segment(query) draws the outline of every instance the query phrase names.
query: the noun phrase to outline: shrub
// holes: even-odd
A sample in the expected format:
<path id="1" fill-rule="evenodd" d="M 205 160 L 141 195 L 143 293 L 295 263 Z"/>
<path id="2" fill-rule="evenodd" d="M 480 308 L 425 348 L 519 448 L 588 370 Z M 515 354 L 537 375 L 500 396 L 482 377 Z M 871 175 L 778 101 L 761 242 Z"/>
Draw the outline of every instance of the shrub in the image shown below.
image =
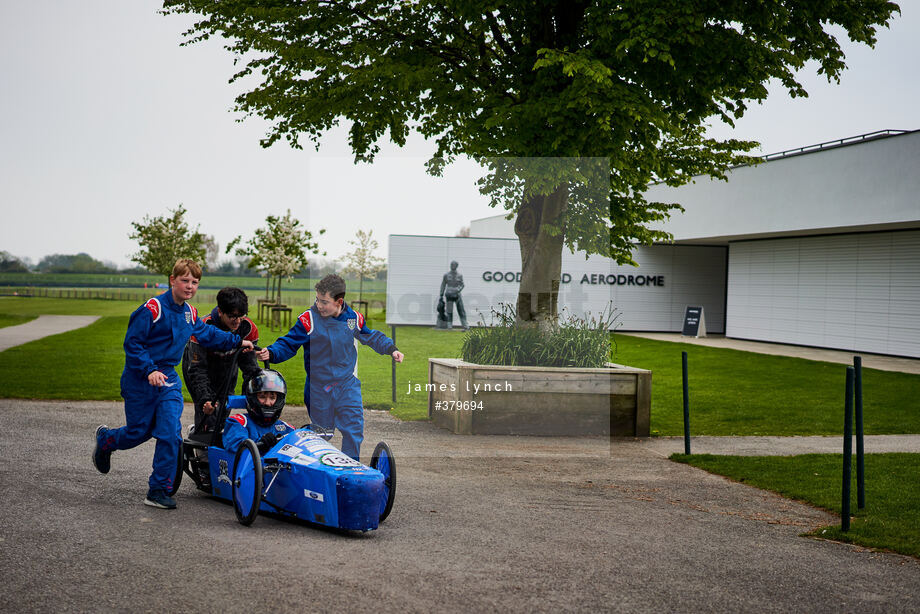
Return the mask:
<path id="1" fill-rule="evenodd" d="M 586 319 L 563 313 L 558 322 L 548 328 L 542 328 L 535 323 L 517 322 L 514 310 L 510 305 L 500 304 L 500 310 L 492 310 L 493 325 L 487 328 L 483 323 L 467 332 L 461 351 L 463 361 L 479 364 L 514 366 L 576 367 L 596 368 L 605 366 L 610 353 L 610 330 L 619 316 L 611 306 L 598 317 Z"/>

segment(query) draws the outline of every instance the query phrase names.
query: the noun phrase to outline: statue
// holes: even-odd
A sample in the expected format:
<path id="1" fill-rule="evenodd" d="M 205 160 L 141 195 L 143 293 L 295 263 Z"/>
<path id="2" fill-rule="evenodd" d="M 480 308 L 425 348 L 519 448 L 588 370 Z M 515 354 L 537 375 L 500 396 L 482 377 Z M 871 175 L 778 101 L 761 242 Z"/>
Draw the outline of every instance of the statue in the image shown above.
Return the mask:
<path id="1" fill-rule="evenodd" d="M 450 264 L 450 271 L 444 274 L 440 288 L 439 296 L 437 328 L 451 329 L 452 325 L 454 303 L 456 303 L 457 310 L 463 330 L 469 330 L 461 295 L 464 285 L 462 274 L 457 273 L 458 263 L 454 260 Z"/>

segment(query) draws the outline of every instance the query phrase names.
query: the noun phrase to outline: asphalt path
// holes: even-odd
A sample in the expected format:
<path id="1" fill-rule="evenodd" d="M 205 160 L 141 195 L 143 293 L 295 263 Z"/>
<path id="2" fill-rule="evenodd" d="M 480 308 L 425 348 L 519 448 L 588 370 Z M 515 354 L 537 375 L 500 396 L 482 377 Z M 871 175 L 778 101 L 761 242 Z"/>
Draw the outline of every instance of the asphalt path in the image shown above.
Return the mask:
<path id="1" fill-rule="evenodd" d="M 62 333 L 87 326 L 98 320 L 100 316 L 39 315 L 36 319 L 19 325 L 0 328 L 0 351 L 48 336 Z"/>
<path id="2" fill-rule="evenodd" d="M 391 444 L 398 466 L 397 498 L 392 514 L 377 531 L 344 533 L 262 516 L 249 528 L 238 525 L 232 508 L 183 483 L 175 512 L 143 506 L 154 442 L 115 454 L 109 475 L 98 474 L 89 462 L 95 425 L 119 426 L 124 419 L 121 403 L 0 400 L 0 612 L 103 611 L 285 612 L 290 611 L 581 611 L 882 612 L 915 611 L 920 597 L 920 560 L 801 536 L 803 532 L 838 521 L 825 512 L 673 462 L 642 442 L 546 438 L 456 436 L 425 423 L 401 423 L 381 412 L 367 412 L 365 456 L 381 438 Z M 307 421 L 303 408 L 290 408 L 284 416 L 295 425 Z"/>

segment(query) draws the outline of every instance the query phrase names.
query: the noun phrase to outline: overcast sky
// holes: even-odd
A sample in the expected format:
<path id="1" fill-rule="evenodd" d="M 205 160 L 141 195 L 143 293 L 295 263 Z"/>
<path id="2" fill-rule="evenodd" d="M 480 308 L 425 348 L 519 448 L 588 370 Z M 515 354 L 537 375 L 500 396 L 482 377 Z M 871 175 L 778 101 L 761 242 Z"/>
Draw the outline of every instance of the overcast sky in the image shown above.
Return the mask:
<path id="1" fill-rule="evenodd" d="M 0 249 L 36 262 L 46 254 L 87 252 L 96 258 L 126 265 L 137 247 L 129 238 L 131 223 L 184 203 L 189 220 L 224 246 L 238 233 L 248 237 L 268 214 L 283 214 L 287 208 L 312 230 L 327 229 L 319 243 L 330 257 L 341 257 L 357 229 L 372 229 L 386 257 L 387 234 L 453 235 L 471 220 L 496 214 L 475 189 L 478 167 L 467 161 L 455 163 L 442 179 L 427 176 L 423 164 L 434 148 L 416 137 L 402 150 L 389 145 L 372 165 L 353 165 L 343 129 L 328 133 L 319 152 L 291 150 L 282 142 L 266 150 L 258 145 L 266 125 L 256 118 L 239 123 L 230 109 L 238 88 L 226 83 L 234 70 L 231 57 L 216 40 L 187 47 L 178 47 L 188 19 L 158 15 L 159 3 L 152 0 L 0 1 Z M 759 140 L 767 153 L 884 129 L 918 129 L 920 1 L 902 0 L 902 15 L 880 34 L 876 50 L 848 45 L 848 68 L 838 86 L 812 75 L 802 77 L 811 97 L 792 100 L 778 87 L 765 105 L 751 109 L 735 130 L 714 126 L 714 135 Z"/>

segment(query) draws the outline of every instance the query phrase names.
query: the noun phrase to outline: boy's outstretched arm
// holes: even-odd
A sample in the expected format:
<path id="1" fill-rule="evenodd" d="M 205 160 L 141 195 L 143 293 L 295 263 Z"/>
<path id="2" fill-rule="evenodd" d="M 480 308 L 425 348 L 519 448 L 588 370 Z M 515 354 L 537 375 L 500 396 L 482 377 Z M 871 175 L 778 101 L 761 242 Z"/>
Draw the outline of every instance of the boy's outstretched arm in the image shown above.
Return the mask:
<path id="1" fill-rule="evenodd" d="M 394 341 L 380 331 L 368 328 L 366 322 L 362 314 L 358 313 L 358 326 L 356 336 L 361 343 L 370 347 L 376 352 L 382 355 L 391 355 L 398 362 L 402 362 L 404 355 L 398 351 Z"/>
<path id="2" fill-rule="evenodd" d="M 310 335 L 313 329 L 312 318 L 312 313 L 308 310 L 298 317 L 298 319 L 286 334 L 267 347 L 262 349 L 257 355 L 260 360 L 268 360 L 273 363 L 278 363 L 286 361 L 295 355 L 300 347 L 304 347 L 305 353 L 309 352 Z"/>
<path id="3" fill-rule="evenodd" d="M 220 330 L 219 328 L 207 324 L 200 318 L 195 317 L 193 324 L 193 335 L 201 346 L 225 350 L 229 350 L 241 347 L 252 349 L 253 345 L 252 342 L 243 340 L 236 334 Z"/>

